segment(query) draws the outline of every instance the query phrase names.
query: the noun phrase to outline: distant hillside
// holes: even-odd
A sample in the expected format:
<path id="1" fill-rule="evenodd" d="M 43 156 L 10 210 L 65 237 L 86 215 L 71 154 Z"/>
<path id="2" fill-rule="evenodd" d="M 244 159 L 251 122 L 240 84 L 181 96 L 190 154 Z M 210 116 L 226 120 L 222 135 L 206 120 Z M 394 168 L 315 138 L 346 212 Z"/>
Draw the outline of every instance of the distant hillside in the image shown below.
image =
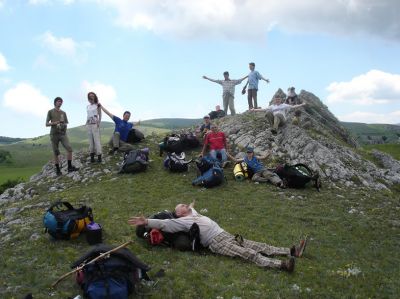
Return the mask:
<path id="1" fill-rule="evenodd" d="M 17 142 L 24 140 L 24 138 L 14 138 L 10 137 L 0 136 L 0 144 L 9 144 Z"/>
<path id="2" fill-rule="evenodd" d="M 157 128 L 174 129 L 186 128 L 194 126 L 200 124 L 202 121 L 202 119 L 196 119 L 174 118 L 159 118 L 161 119 L 156 119 L 146 120 L 141 122 L 141 125 L 146 126 Z"/>
<path id="3" fill-rule="evenodd" d="M 398 141 L 400 137 L 400 125 L 380 124 L 370 124 L 350 122 L 342 122 L 341 124 L 352 133 L 360 144 L 375 144 L 390 143 L 394 143 Z"/>

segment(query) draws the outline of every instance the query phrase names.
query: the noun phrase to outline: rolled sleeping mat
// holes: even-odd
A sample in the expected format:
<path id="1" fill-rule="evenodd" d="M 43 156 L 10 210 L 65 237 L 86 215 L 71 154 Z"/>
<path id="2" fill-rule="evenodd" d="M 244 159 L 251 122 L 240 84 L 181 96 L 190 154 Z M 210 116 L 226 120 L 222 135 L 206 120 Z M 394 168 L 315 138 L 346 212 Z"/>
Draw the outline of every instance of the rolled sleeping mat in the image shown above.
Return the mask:
<path id="1" fill-rule="evenodd" d="M 235 164 L 233 171 L 235 179 L 235 180 L 240 181 L 241 181 L 245 180 L 248 176 L 247 168 L 247 164 L 245 162 L 242 162 Z"/>

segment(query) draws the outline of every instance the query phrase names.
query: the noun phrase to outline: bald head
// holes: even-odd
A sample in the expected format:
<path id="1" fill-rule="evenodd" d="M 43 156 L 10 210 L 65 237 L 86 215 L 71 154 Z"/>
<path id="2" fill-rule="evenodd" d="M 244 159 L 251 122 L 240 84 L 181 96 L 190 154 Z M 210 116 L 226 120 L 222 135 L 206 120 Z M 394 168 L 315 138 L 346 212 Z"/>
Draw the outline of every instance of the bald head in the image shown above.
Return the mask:
<path id="1" fill-rule="evenodd" d="M 175 213 L 177 217 L 184 217 L 190 215 L 192 212 L 191 207 L 187 204 L 178 204 L 175 208 Z"/>

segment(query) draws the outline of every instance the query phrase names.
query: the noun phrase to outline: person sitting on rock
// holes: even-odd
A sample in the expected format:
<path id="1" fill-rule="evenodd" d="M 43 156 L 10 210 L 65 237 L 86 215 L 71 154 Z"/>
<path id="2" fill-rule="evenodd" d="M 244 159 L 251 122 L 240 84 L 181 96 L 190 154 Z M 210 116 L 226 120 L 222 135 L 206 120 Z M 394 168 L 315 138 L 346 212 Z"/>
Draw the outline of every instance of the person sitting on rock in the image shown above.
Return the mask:
<path id="1" fill-rule="evenodd" d="M 210 133 L 211 127 L 210 117 L 209 115 L 205 115 L 203 118 L 203 123 L 196 131 L 196 133 L 200 136 L 197 136 L 203 138 L 209 131 Z"/>
<path id="2" fill-rule="evenodd" d="M 209 154 L 213 159 L 217 159 L 217 156 L 221 155 L 219 160 L 220 160 L 224 167 L 228 164 L 227 157 L 228 151 L 227 149 L 228 143 L 227 143 L 225 134 L 223 132 L 219 131 L 217 125 L 213 124 L 211 124 L 211 131 L 205 136 L 204 143 L 200 156 L 203 156 L 208 146 L 210 150 Z"/>
<path id="3" fill-rule="evenodd" d="M 295 265 L 295 257 L 301 257 L 305 250 L 307 242 L 307 238 L 301 240 L 299 246 L 294 245 L 290 248 L 272 246 L 264 243 L 244 239 L 240 235 L 234 236 L 224 230 L 214 221 L 208 217 L 200 214 L 194 209 L 194 203 L 189 205 L 180 203 L 176 206 L 175 211 L 176 219 L 147 219 L 143 216 L 135 217 L 131 217 L 128 221 L 129 225 L 136 226 L 144 225 L 150 228 L 154 228 L 168 233 L 185 232 L 189 231 L 194 222 L 199 226 L 200 234 L 200 242 L 206 248 L 217 254 L 232 257 L 238 257 L 252 262 L 260 267 L 276 269 L 293 272 Z M 282 260 L 273 258 L 270 256 L 285 256 L 290 258 L 286 260 Z"/>
<path id="4" fill-rule="evenodd" d="M 284 125 L 286 121 L 286 112 L 291 109 L 301 107 L 307 104 L 305 102 L 301 104 L 297 105 L 290 105 L 283 103 L 282 104 L 282 99 L 280 96 L 276 96 L 274 100 L 274 104 L 271 105 L 265 109 L 253 109 L 253 111 L 266 111 L 266 116 L 272 128 L 271 130 L 272 134 L 276 135 L 279 127 Z"/>
<path id="5" fill-rule="evenodd" d="M 211 120 L 214 119 L 218 118 L 222 118 L 222 117 L 226 116 L 226 115 L 225 111 L 220 108 L 220 105 L 216 105 L 215 109 L 216 109 L 215 111 L 211 111 L 209 114 Z"/>
<path id="6" fill-rule="evenodd" d="M 112 147 L 109 154 L 113 154 L 117 151 L 126 152 L 131 150 L 134 148 L 133 145 L 127 142 L 130 130 L 132 129 L 134 125 L 139 125 L 141 121 L 135 122 L 128 122 L 130 118 L 131 114 L 128 110 L 123 113 L 123 118 L 121 119 L 111 113 L 103 106 L 100 103 L 98 104 L 105 113 L 114 121 L 115 125 L 115 129 L 112 137 L 109 143 L 110 147 Z"/>
<path id="7" fill-rule="evenodd" d="M 285 103 L 289 105 L 297 105 L 301 103 L 299 98 L 295 91 L 295 87 L 292 87 L 288 88 L 288 94 Z"/>
<path id="8" fill-rule="evenodd" d="M 269 152 L 262 156 L 255 156 L 253 147 L 246 147 L 246 156 L 242 159 L 236 159 L 231 156 L 231 158 L 236 162 L 245 162 L 251 173 L 253 174 L 251 178 L 253 182 L 269 182 L 276 186 L 281 188 L 285 188 L 284 184 L 280 177 L 275 173 L 267 169 L 260 161 L 269 157 L 271 153 Z"/>

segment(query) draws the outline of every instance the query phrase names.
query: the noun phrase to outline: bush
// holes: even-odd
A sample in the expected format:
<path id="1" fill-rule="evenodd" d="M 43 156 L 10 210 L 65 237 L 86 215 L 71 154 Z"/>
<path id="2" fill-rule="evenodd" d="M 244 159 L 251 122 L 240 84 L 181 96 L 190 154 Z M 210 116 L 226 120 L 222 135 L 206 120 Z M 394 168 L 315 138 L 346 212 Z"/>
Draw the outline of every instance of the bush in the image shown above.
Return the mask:
<path id="1" fill-rule="evenodd" d="M 22 182 L 23 182 L 22 178 L 18 178 L 16 179 L 9 179 L 4 183 L 0 185 L 0 194 L 2 194 L 6 189 L 11 188 L 12 188 L 18 184 Z"/>
<path id="2" fill-rule="evenodd" d="M 11 163 L 11 157 L 12 159 L 11 153 L 5 150 L 0 149 L 0 164 L 5 163 Z"/>

